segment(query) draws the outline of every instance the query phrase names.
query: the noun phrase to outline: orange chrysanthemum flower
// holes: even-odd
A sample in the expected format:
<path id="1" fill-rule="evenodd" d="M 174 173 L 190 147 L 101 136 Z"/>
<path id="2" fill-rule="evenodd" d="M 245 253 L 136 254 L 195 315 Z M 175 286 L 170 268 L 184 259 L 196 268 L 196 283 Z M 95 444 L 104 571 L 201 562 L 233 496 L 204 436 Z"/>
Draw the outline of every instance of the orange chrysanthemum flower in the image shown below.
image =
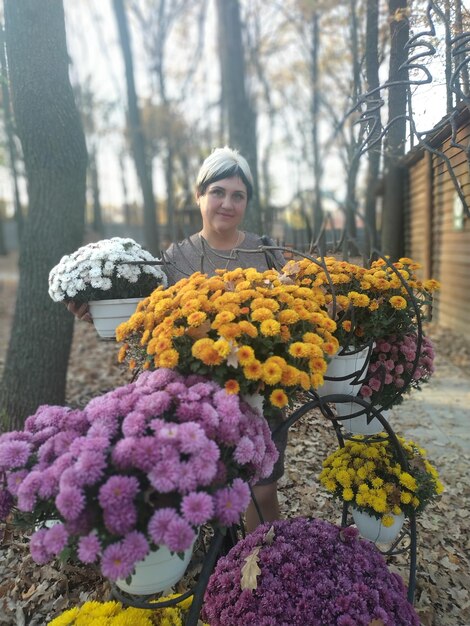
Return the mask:
<path id="1" fill-rule="evenodd" d="M 228 394 L 238 394 L 240 390 L 240 388 L 239 384 L 236 380 L 232 379 L 228 379 L 230 380 L 227 380 L 224 386 L 225 389 Z"/>

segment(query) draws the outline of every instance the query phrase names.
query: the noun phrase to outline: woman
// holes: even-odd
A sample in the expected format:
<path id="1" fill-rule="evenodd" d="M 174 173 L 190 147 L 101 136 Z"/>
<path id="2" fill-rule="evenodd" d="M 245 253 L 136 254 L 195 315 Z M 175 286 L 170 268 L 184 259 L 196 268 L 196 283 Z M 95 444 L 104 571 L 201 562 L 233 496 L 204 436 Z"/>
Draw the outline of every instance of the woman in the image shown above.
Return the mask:
<path id="1" fill-rule="evenodd" d="M 201 231 L 178 243 L 172 244 L 163 255 L 164 269 L 168 277 L 169 286 L 182 278 L 198 271 L 213 275 L 216 269 L 232 270 L 238 267 L 253 267 L 261 271 L 276 267 L 280 268 L 286 262 L 280 252 L 252 253 L 261 245 L 266 244 L 265 238 L 239 229 L 253 191 L 253 179 L 248 163 L 237 151 L 226 147 L 215 149 L 212 153 L 202 164 L 196 182 L 196 200 L 201 212 L 203 226 Z M 286 445 L 286 434 L 280 440 L 275 442 L 281 454 L 270 477 L 262 481 L 253 488 L 257 503 L 265 521 L 271 521 L 279 518 L 279 506 L 277 494 L 277 481 L 284 473 L 284 452 Z M 260 522 L 255 506 L 251 503 L 246 514 L 246 524 L 248 532 L 255 529 Z M 67 308 L 79 318 L 91 321 L 87 305 L 78 306 L 70 302 Z M 273 430 L 283 418 L 280 411 L 269 423 Z"/>

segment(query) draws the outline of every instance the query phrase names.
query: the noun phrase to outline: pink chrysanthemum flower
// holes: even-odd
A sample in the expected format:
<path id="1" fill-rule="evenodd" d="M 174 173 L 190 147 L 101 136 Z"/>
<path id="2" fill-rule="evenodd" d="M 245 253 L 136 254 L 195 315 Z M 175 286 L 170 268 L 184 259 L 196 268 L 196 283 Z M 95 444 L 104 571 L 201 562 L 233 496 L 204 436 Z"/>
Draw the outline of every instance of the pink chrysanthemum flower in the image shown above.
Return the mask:
<path id="1" fill-rule="evenodd" d="M 213 516 L 214 508 L 212 497 L 208 494 L 204 492 L 194 492 L 188 494 L 183 498 L 181 508 L 183 515 L 187 522 L 195 526 L 199 526 L 207 522 Z"/>
<path id="2" fill-rule="evenodd" d="M 97 536 L 94 532 L 86 536 L 80 538 L 78 544 L 78 557 L 82 562 L 87 564 L 96 562 L 101 549 L 100 543 Z"/>
<path id="3" fill-rule="evenodd" d="M 178 515 L 175 510 L 175 509 L 167 507 L 167 508 L 158 509 L 153 515 L 148 524 L 148 532 L 153 541 L 156 545 L 160 544 L 164 541 L 164 537 L 170 523 L 176 519 L 178 519 Z"/>
<path id="4" fill-rule="evenodd" d="M 164 536 L 164 542 L 170 551 L 177 552 L 181 552 L 190 548 L 196 537 L 196 535 L 192 527 L 184 519 L 177 517 L 169 523 Z"/>
<path id="5" fill-rule="evenodd" d="M 120 578 L 125 578 L 133 572 L 135 564 L 135 559 L 122 549 L 122 542 L 118 542 L 110 545 L 103 552 L 101 559 L 101 570 L 104 576 L 112 580 L 116 580 Z"/>

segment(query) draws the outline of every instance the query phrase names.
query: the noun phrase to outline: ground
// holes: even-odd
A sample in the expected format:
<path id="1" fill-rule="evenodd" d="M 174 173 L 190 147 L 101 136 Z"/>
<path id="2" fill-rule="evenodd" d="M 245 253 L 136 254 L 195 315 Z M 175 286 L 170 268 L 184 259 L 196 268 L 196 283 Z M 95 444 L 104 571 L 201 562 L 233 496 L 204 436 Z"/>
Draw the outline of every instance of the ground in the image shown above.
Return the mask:
<path id="1" fill-rule="evenodd" d="M 467 530 L 470 519 L 470 442 L 467 425 L 470 418 L 470 343 L 449 330 L 432 326 L 429 331 L 437 346 L 437 370 L 434 378 L 424 390 L 413 394 L 400 406 L 394 409 L 390 421 L 395 430 L 412 437 L 429 450 L 429 457 L 439 469 L 446 490 L 439 502 L 429 507 L 418 521 L 418 560 L 416 606 L 424 626 L 470 626 L 470 541 Z M 43 625 L 62 610 L 87 599 L 108 599 L 110 591 L 109 584 L 90 568 L 53 564 L 41 567 L 35 565 L 28 554 L 26 538 L 0 527 L 0 625 Z M 340 519 L 340 509 L 318 484 L 318 476 L 322 460 L 337 446 L 334 431 L 326 419 L 313 411 L 295 425 L 290 434 L 285 475 L 280 484 L 280 497 L 283 516 L 315 516 L 337 523 Z M 68 373 L 67 402 L 82 406 L 90 397 L 129 381 L 129 374 L 116 362 L 117 346 L 111 342 L 99 341 L 93 327 L 84 323 L 77 323 Z M 14 259 L 0 259 L 0 374 L 4 363 L 16 287 Z M 406 557 L 395 558 L 390 564 L 407 580 L 408 566 Z"/>

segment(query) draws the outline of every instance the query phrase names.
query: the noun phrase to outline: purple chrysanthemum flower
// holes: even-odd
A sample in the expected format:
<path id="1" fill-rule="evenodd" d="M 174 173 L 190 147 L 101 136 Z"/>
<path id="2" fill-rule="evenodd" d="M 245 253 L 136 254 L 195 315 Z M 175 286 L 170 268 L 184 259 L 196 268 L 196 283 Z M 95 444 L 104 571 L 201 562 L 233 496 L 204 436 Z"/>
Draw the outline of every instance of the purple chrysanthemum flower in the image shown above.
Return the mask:
<path id="1" fill-rule="evenodd" d="M 96 534 L 93 532 L 86 536 L 80 538 L 78 544 L 78 549 L 77 554 L 80 561 L 87 564 L 96 562 L 100 552 L 101 548 L 99 540 Z"/>
<path id="2" fill-rule="evenodd" d="M 65 520 L 73 520 L 77 518 L 83 510 L 85 506 L 85 498 L 82 490 L 76 487 L 70 486 L 62 488 L 55 500 L 57 508 Z"/>
<path id="3" fill-rule="evenodd" d="M 158 510 L 154 513 L 148 524 L 148 532 L 154 543 L 158 545 L 164 541 L 164 537 L 170 523 L 179 517 L 175 510 L 175 509 L 167 507 Z"/>
<path id="4" fill-rule="evenodd" d="M 147 421 L 145 416 L 143 412 L 137 410 L 129 412 L 123 421 L 122 426 L 122 431 L 125 436 L 137 437 L 144 434 L 146 430 L 147 426 Z"/>
<path id="5" fill-rule="evenodd" d="M 41 473 L 37 471 L 31 471 L 24 479 L 18 487 L 18 498 L 17 502 L 19 510 L 28 511 L 32 511 L 37 499 L 37 495 L 41 482 Z"/>
<path id="6" fill-rule="evenodd" d="M 66 529 L 62 523 L 57 523 L 47 530 L 42 539 L 45 550 L 50 554 L 56 556 L 63 550 L 67 543 L 68 539 L 68 534 Z"/>
<path id="7" fill-rule="evenodd" d="M 246 464 L 252 461 L 254 456 L 255 451 L 253 441 L 247 437 L 243 435 L 240 439 L 235 449 L 234 454 L 234 459 L 240 464 Z"/>
<path id="8" fill-rule="evenodd" d="M 13 496 L 17 497 L 19 488 L 21 484 L 25 478 L 28 474 L 28 470 L 25 469 L 12 472 L 7 476 L 7 483 L 8 489 Z"/>
<path id="9" fill-rule="evenodd" d="M 134 558 L 136 562 L 143 560 L 149 553 L 150 550 L 148 542 L 144 534 L 138 531 L 134 531 L 127 534 L 124 539 L 122 543 L 122 547 L 123 551 L 128 553 L 132 557 Z"/>
<path id="10" fill-rule="evenodd" d="M 187 493 L 196 489 L 197 487 L 197 479 L 191 463 L 192 462 L 184 461 L 179 464 L 177 481 L 178 489 L 179 493 Z"/>
<path id="11" fill-rule="evenodd" d="M 132 459 L 132 463 L 134 467 L 141 470 L 146 473 L 151 471 L 162 457 L 162 445 L 158 443 L 157 437 L 149 436 L 136 438 L 135 441 Z M 177 450 L 172 447 L 171 450 L 177 454 Z"/>
<path id="12" fill-rule="evenodd" d="M 236 478 L 232 484 L 231 489 L 235 497 L 239 507 L 242 512 L 247 508 L 250 501 L 250 490 L 248 484 L 240 478 Z"/>
<path id="13" fill-rule="evenodd" d="M 135 562 L 133 557 L 125 552 L 122 547 L 122 542 L 118 542 L 110 545 L 103 552 L 101 559 L 101 570 L 103 575 L 113 581 L 121 578 L 125 578 L 133 573 Z"/>
<path id="14" fill-rule="evenodd" d="M 213 515 L 214 507 L 212 497 L 208 494 L 204 492 L 193 492 L 185 496 L 182 501 L 181 510 L 186 521 L 195 526 L 199 526 L 209 521 Z"/>
<path id="15" fill-rule="evenodd" d="M 202 454 L 200 454 L 192 461 L 191 466 L 198 483 L 202 486 L 209 485 L 213 481 L 217 474 L 218 462 L 206 457 Z"/>
<path id="16" fill-rule="evenodd" d="M 100 487 L 98 499 L 100 506 L 104 509 L 110 509 L 115 507 L 126 506 L 127 503 L 131 502 L 138 492 L 139 490 L 139 482 L 137 478 L 133 476 L 125 476 L 115 475 L 117 476 L 112 476 Z"/>
<path id="17" fill-rule="evenodd" d="M 47 533 L 47 529 L 41 529 L 35 532 L 34 532 L 30 539 L 29 546 L 30 552 L 33 559 L 37 564 L 41 565 L 51 560 L 52 556 L 45 548 L 43 543 L 44 537 Z"/>
<path id="18" fill-rule="evenodd" d="M 103 520 L 106 527 L 109 532 L 115 535 L 124 535 L 134 530 L 137 519 L 137 512 L 136 507 L 128 503 L 112 509 L 105 509 L 103 515 Z"/>
<path id="19" fill-rule="evenodd" d="M 207 440 L 207 438 L 202 427 L 199 424 L 188 422 L 181 425 L 179 430 L 180 446 L 182 452 L 187 454 L 196 453 L 202 449 Z"/>
<path id="20" fill-rule="evenodd" d="M 172 403 L 172 396 L 166 391 L 156 391 L 137 401 L 136 406 L 136 410 L 141 411 L 144 416 L 148 417 L 161 415 L 171 407 Z"/>
<path id="21" fill-rule="evenodd" d="M 169 493 L 175 490 L 178 484 L 179 472 L 179 463 L 177 462 L 162 461 L 156 464 L 154 468 L 149 472 L 148 476 L 150 483 L 155 489 L 157 491 L 161 493 Z"/>
<path id="22" fill-rule="evenodd" d="M 84 451 L 78 458 L 74 465 L 74 469 L 82 478 L 82 485 L 92 485 L 98 482 L 103 476 L 106 466 L 106 460 L 103 454 L 89 451 Z"/>
<path id="23" fill-rule="evenodd" d="M 58 481 L 52 469 L 53 468 L 49 468 L 42 472 L 41 481 L 38 491 L 39 498 L 46 500 L 56 495 L 58 488 Z"/>
<path id="24" fill-rule="evenodd" d="M 177 517 L 169 523 L 164 536 L 164 543 L 171 552 L 181 552 L 190 548 L 196 537 L 196 535 L 192 527 L 183 518 Z"/>
<path id="25" fill-rule="evenodd" d="M 220 523 L 225 526 L 230 526 L 239 522 L 240 515 L 245 510 L 240 507 L 240 499 L 233 489 L 229 488 L 218 489 L 214 496 L 215 513 Z"/>
<path id="26" fill-rule="evenodd" d="M 120 469 L 126 469 L 132 466 L 134 457 L 134 451 L 138 440 L 131 438 L 127 438 L 121 440 L 117 442 L 111 454 L 113 463 Z"/>
<path id="27" fill-rule="evenodd" d="M 0 471 L 19 468 L 25 465 L 31 453 L 31 444 L 25 441 L 17 440 L 12 440 L 0 444 Z"/>

